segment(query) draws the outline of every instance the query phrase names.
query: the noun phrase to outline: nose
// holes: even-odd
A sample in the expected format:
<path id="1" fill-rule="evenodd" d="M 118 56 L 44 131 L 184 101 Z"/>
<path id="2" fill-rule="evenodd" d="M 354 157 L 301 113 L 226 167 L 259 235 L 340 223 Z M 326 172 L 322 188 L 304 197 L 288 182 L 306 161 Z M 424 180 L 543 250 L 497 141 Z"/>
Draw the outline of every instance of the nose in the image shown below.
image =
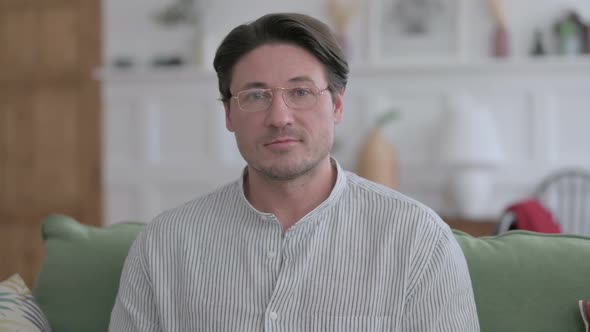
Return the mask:
<path id="1" fill-rule="evenodd" d="M 272 126 L 277 128 L 281 128 L 286 126 L 292 124 L 293 120 L 293 110 L 287 106 L 282 95 L 282 91 L 279 90 L 274 92 L 272 101 L 270 106 L 266 111 L 265 124 L 268 126 Z"/>

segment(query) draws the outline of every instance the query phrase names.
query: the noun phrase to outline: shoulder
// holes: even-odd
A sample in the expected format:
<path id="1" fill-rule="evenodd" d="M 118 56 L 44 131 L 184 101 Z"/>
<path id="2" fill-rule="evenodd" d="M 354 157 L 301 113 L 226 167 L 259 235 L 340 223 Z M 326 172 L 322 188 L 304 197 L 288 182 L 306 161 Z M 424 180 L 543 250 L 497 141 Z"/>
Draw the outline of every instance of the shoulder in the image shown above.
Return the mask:
<path id="1" fill-rule="evenodd" d="M 352 201 L 367 213 L 378 213 L 383 216 L 398 223 L 404 223 L 409 224 L 404 228 L 408 231 L 419 232 L 429 231 L 446 233 L 452 235 L 448 226 L 438 215 L 438 214 L 425 204 L 395 190 L 368 180 L 361 177 L 351 172 L 347 172 L 347 199 Z"/>
<path id="2" fill-rule="evenodd" d="M 190 229 L 194 229 L 200 227 L 204 221 L 215 220 L 215 214 L 220 212 L 229 205 L 233 205 L 239 197 L 239 185 L 236 181 L 225 185 L 212 192 L 194 199 L 178 206 L 164 211 L 155 217 L 151 222 L 147 224 L 143 232 L 145 236 L 155 240 L 159 238 L 174 236 L 179 233 L 183 233 Z"/>

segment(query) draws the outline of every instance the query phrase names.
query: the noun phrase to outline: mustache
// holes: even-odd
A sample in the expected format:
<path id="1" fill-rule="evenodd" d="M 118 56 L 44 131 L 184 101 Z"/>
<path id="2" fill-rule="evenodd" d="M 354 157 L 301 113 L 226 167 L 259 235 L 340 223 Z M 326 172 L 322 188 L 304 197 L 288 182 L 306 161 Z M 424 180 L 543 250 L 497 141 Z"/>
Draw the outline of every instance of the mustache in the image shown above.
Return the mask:
<path id="1" fill-rule="evenodd" d="M 289 137 L 301 140 L 303 140 L 304 136 L 304 135 L 302 131 L 295 128 L 289 127 L 284 127 L 282 128 L 273 128 L 270 133 L 269 133 L 263 137 L 263 141 L 266 142 L 271 142 L 285 137 Z"/>

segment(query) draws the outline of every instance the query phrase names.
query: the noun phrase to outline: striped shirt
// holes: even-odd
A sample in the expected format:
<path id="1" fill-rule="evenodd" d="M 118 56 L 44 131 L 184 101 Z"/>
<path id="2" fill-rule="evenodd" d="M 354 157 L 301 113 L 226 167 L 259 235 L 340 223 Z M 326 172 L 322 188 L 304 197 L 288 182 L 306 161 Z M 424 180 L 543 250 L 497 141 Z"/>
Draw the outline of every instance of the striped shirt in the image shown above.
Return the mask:
<path id="1" fill-rule="evenodd" d="M 274 215 L 257 211 L 245 198 L 242 179 L 229 184 L 210 194 L 163 213 L 147 226 L 134 243 L 125 262 L 118 295 L 112 313 L 109 331 L 401 331 L 480 331 L 470 278 L 464 256 L 450 229 L 431 209 L 397 192 L 344 171 L 336 162 L 338 174 L 335 185 L 328 198 L 283 234 L 282 227 Z"/>

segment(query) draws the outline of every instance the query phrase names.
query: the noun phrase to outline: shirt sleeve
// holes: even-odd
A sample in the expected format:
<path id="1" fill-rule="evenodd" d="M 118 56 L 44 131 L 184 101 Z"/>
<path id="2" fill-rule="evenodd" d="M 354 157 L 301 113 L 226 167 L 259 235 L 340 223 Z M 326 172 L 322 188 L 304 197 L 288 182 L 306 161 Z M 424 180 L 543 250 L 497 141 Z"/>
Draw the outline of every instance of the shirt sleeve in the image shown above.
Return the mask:
<path id="1" fill-rule="evenodd" d="M 152 332 L 161 331 L 159 324 L 158 313 L 154 298 L 151 281 L 149 276 L 145 256 L 146 252 L 145 243 L 146 242 L 145 231 L 138 236 L 133 244 L 126 259 L 120 281 L 119 289 L 111 315 L 109 332 L 116 332 L 120 331 L 131 332 L 139 331 L 146 332 Z"/>
<path id="2" fill-rule="evenodd" d="M 439 228 L 437 239 L 432 246 L 423 245 L 421 254 L 425 256 L 424 263 L 416 274 L 416 280 L 409 292 L 405 305 L 402 326 L 402 331 L 479 332 L 480 331 L 477 313 L 470 276 L 464 254 L 449 228 L 445 226 L 441 232 Z"/>

